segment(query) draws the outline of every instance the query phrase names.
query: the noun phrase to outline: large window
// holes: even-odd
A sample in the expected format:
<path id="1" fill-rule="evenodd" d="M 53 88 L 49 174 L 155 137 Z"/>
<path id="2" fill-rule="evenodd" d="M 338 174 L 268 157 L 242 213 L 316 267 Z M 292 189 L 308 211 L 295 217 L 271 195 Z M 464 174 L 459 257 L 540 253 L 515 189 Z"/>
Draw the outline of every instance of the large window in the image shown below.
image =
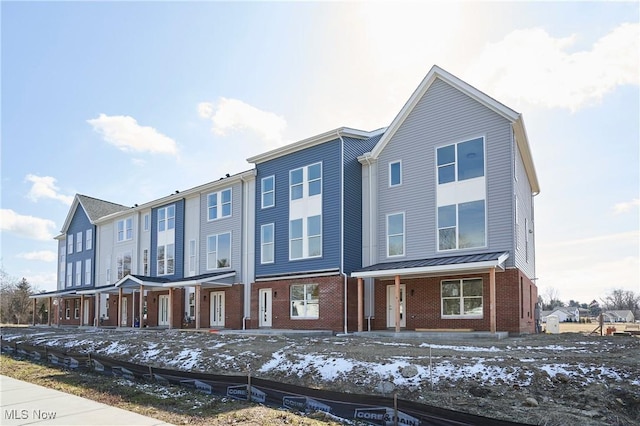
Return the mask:
<path id="1" fill-rule="evenodd" d="M 66 286 L 69 287 L 73 285 L 72 279 L 73 277 L 72 263 L 70 261 L 66 266 Z"/>
<path id="2" fill-rule="evenodd" d="M 188 306 L 188 314 L 191 320 L 195 319 L 195 293 L 193 289 L 189 291 Z"/>
<path id="3" fill-rule="evenodd" d="M 442 313 L 442 317 L 472 317 L 481 318 L 483 315 L 483 281 L 478 277 L 473 279 L 447 280 L 441 282 L 441 291 Z"/>
<path id="4" fill-rule="evenodd" d="M 261 207 L 264 208 L 273 207 L 275 204 L 275 177 L 273 176 L 262 178 L 261 183 Z"/>
<path id="5" fill-rule="evenodd" d="M 402 256 L 405 254 L 405 226 L 404 213 L 387 214 L 387 257 Z"/>
<path id="6" fill-rule="evenodd" d="M 309 197 L 322 194 L 322 163 L 316 163 L 311 165 L 295 169 L 290 171 L 290 200 L 296 200 L 305 197 Z"/>
<path id="7" fill-rule="evenodd" d="M 81 231 L 76 234 L 76 252 L 81 252 L 82 250 L 83 241 L 82 238 L 82 233 Z"/>
<path id="8" fill-rule="evenodd" d="M 481 247 L 485 246 L 486 227 L 485 220 L 485 200 L 478 200 L 470 202 L 438 207 L 438 250 L 448 250 Z"/>
<path id="9" fill-rule="evenodd" d="M 92 248 L 92 229 L 90 228 L 91 229 L 87 229 L 85 233 L 85 249 L 87 250 L 91 250 Z"/>
<path id="10" fill-rule="evenodd" d="M 161 245 L 157 247 L 157 275 L 169 275 L 174 274 L 175 246 L 174 244 L 168 244 L 166 245 Z"/>
<path id="11" fill-rule="evenodd" d="M 67 237 L 67 254 L 72 254 L 73 252 L 73 234 L 68 234 Z"/>
<path id="12" fill-rule="evenodd" d="M 291 302 L 291 318 L 311 319 L 315 319 L 319 318 L 319 284 L 297 284 L 290 287 L 291 294 L 290 298 Z"/>
<path id="13" fill-rule="evenodd" d="M 133 222 L 132 218 L 127 218 L 117 222 L 117 241 L 119 242 L 129 240 L 131 240 L 133 236 Z"/>
<path id="14" fill-rule="evenodd" d="M 211 235 L 207 237 L 207 269 L 209 270 L 230 267 L 231 245 L 231 233 L 222 233 L 224 234 Z"/>
<path id="15" fill-rule="evenodd" d="M 208 218 L 209 221 L 231 216 L 232 212 L 231 206 L 232 200 L 232 193 L 230 188 L 222 191 L 208 194 L 207 198 Z"/>
<path id="16" fill-rule="evenodd" d="M 131 252 L 126 252 L 118 255 L 116 261 L 117 265 L 117 279 L 119 280 L 128 275 L 131 274 Z"/>
<path id="17" fill-rule="evenodd" d="M 443 184 L 456 181 L 460 181 L 474 178 L 484 176 L 484 138 L 477 138 L 472 140 L 437 148 L 438 183 Z"/>
<path id="18" fill-rule="evenodd" d="M 291 260 L 298 259 L 316 257 L 322 256 L 322 215 L 316 215 L 305 218 L 306 220 L 302 218 L 291 220 L 289 228 L 289 251 Z"/>
<path id="19" fill-rule="evenodd" d="M 80 300 L 78 299 L 74 299 L 74 319 L 79 319 L 80 315 Z"/>
<path id="20" fill-rule="evenodd" d="M 175 228 L 175 205 L 171 205 L 163 208 L 158 209 L 158 232 L 162 232 L 166 230 L 170 230 Z"/>
<path id="21" fill-rule="evenodd" d="M 76 261 L 75 270 L 75 285 L 79 287 L 82 283 L 82 261 Z"/>
<path id="22" fill-rule="evenodd" d="M 196 248 L 196 241 L 197 240 L 193 239 L 189 241 L 189 272 L 191 275 L 195 275 L 196 271 L 196 255 L 197 257 Z"/>
<path id="23" fill-rule="evenodd" d="M 91 259 L 86 259 L 85 262 L 85 280 L 84 284 L 86 285 L 90 285 L 92 280 L 91 281 L 92 271 L 92 263 Z"/>
<path id="24" fill-rule="evenodd" d="M 274 262 L 274 224 L 270 223 L 261 226 L 261 262 L 262 264 Z"/>
<path id="25" fill-rule="evenodd" d="M 389 186 L 397 186 L 402 184 L 402 172 L 401 161 L 397 161 L 389 163 Z"/>

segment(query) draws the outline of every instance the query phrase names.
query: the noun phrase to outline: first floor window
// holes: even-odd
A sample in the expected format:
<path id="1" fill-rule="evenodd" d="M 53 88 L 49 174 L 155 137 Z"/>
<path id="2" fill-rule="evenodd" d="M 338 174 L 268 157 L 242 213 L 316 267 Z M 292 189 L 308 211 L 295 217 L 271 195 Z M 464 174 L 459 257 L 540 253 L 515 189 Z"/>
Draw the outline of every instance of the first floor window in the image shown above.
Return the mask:
<path id="1" fill-rule="evenodd" d="M 81 261 L 77 261 L 75 267 L 76 268 L 75 275 L 75 285 L 77 286 L 81 285 L 82 275 L 82 263 Z"/>
<path id="2" fill-rule="evenodd" d="M 70 304 L 68 300 L 65 300 L 65 317 L 66 319 L 70 319 Z"/>
<path id="3" fill-rule="evenodd" d="M 149 274 L 149 262 L 148 249 L 144 249 L 143 252 L 143 274 L 144 276 L 148 276 Z"/>
<path id="4" fill-rule="evenodd" d="M 80 308 L 79 310 L 79 306 L 80 302 L 79 299 L 74 299 L 74 318 L 77 319 L 78 319 L 80 315 L 79 314 Z"/>
<path id="5" fill-rule="evenodd" d="M 291 318 L 300 318 L 315 319 L 319 318 L 319 284 L 297 284 L 290 287 L 291 294 L 290 298 L 291 302 Z"/>
<path id="6" fill-rule="evenodd" d="M 117 256 L 117 279 L 119 280 L 128 275 L 131 274 L 131 252 L 127 252 L 121 254 Z"/>
<path id="7" fill-rule="evenodd" d="M 405 240 L 404 236 L 405 232 L 404 213 L 397 213 L 387 215 L 387 257 L 398 256 L 403 256 L 405 251 Z"/>
<path id="8" fill-rule="evenodd" d="M 222 233 L 224 234 L 211 235 L 207 237 L 207 270 L 231 267 L 230 266 L 231 246 L 231 233 Z"/>
<path id="9" fill-rule="evenodd" d="M 91 259 L 86 259 L 85 262 L 85 283 L 83 284 L 87 285 L 91 284 L 92 267 L 92 263 Z"/>
<path id="10" fill-rule="evenodd" d="M 483 281 L 479 278 L 473 279 L 449 280 L 445 280 L 441 282 L 441 291 L 442 313 L 443 317 L 483 317 Z"/>
<path id="11" fill-rule="evenodd" d="M 261 262 L 262 264 L 274 262 L 274 224 L 272 223 L 270 224 L 266 224 L 261 226 Z"/>
<path id="12" fill-rule="evenodd" d="M 105 312 L 102 314 L 105 319 L 108 319 L 109 317 L 109 296 L 106 296 L 104 300 L 104 308 L 103 312 Z"/>
<path id="13" fill-rule="evenodd" d="M 195 319 L 195 292 L 193 291 L 189 293 L 189 306 L 188 310 L 189 314 L 188 314 L 191 319 Z"/>
<path id="14" fill-rule="evenodd" d="M 174 244 L 168 244 L 163 246 L 158 246 L 157 253 L 157 275 L 170 275 L 174 273 L 175 248 Z"/>
<path id="15" fill-rule="evenodd" d="M 481 247 L 485 246 L 486 233 L 485 216 L 485 201 L 483 200 L 469 202 L 438 207 L 438 250 L 444 250 L 461 249 L 468 248 Z"/>

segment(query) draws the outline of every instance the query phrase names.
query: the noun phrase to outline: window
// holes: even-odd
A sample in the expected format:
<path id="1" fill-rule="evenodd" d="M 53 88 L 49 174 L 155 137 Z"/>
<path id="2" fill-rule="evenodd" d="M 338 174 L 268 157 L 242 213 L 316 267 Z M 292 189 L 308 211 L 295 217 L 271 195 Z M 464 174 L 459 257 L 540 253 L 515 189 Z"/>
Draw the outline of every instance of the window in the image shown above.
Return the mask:
<path id="1" fill-rule="evenodd" d="M 461 249 L 468 248 L 481 247 L 485 246 L 486 227 L 485 220 L 485 200 L 478 200 L 470 202 L 438 207 L 438 250 L 444 250 Z"/>
<path id="2" fill-rule="evenodd" d="M 273 207 L 275 204 L 275 176 L 269 176 L 261 180 L 261 207 L 264 208 Z"/>
<path id="3" fill-rule="evenodd" d="M 401 161 L 397 161 L 389 164 L 389 186 L 397 186 L 402 184 L 402 176 Z"/>
<path id="4" fill-rule="evenodd" d="M 149 214 L 145 214 L 143 220 L 143 230 L 145 231 L 149 231 L 150 225 L 150 218 Z"/>
<path id="5" fill-rule="evenodd" d="M 437 153 L 438 183 L 443 184 L 456 181 L 461 181 L 478 177 L 484 176 L 484 140 L 482 137 L 468 141 L 437 148 Z"/>
<path id="6" fill-rule="evenodd" d="M 86 259 L 85 262 L 85 280 L 84 284 L 86 285 L 90 285 L 92 280 L 91 281 L 92 271 L 92 263 L 91 259 Z"/>
<path id="7" fill-rule="evenodd" d="M 104 310 L 100 310 L 105 313 L 103 314 L 105 319 L 108 319 L 109 317 L 109 296 L 107 295 L 104 300 L 105 300 Z"/>
<path id="8" fill-rule="evenodd" d="M 65 248 L 63 246 L 61 249 L 60 247 L 59 266 L 59 272 L 58 274 L 59 284 L 58 288 L 61 289 L 65 287 L 65 267 L 66 257 L 64 253 Z"/>
<path id="9" fill-rule="evenodd" d="M 442 317 L 472 317 L 481 318 L 483 315 L 483 284 L 482 279 L 478 278 L 473 279 L 447 280 L 441 282 L 441 291 L 442 313 Z"/>
<path id="10" fill-rule="evenodd" d="M 148 249 L 144 249 L 143 252 L 143 275 L 145 276 L 149 276 L 149 258 L 148 254 L 149 250 Z"/>
<path id="11" fill-rule="evenodd" d="M 133 223 L 132 218 L 127 218 L 117 222 L 117 241 L 119 242 L 129 240 L 131 240 L 133 236 Z"/>
<path id="12" fill-rule="evenodd" d="M 231 205 L 232 194 L 231 189 L 227 189 L 222 191 L 208 194 L 207 198 L 208 214 L 208 220 L 210 221 L 226 217 L 230 217 L 232 212 Z"/>
<path id="13" fill-rule="evenodd" d="M 79 299 L 74 299 L 74 319 L 78 319 L 80 317 L 79 312 L 80 311 L 79 306 Z"/>
<path id="14" fill-rule="evenodd" d="M 82 250 L 82 242 L 83 244 L 82 237 L 82 232 L 78 232 L 76 235 L 76 252 L 81 252 Z"/>
<path id="15" fill-rule="evenodd" d="M 307 217 L 308 250 L 308 257 L 316 257 L 321 256 L 322 252 L 322 229 L 321 216 L 319 215 Z"/>
<path id="16" fill-rule="evenodd" d="M 261 264 L 274 263 L 274 224 L 270 223 L 261 226 Z"/>
<path id="17" fill-rule="evenodd" d="M 159 245 L 158 247 L 157 254 L 157 275 L 169 275 L 174 274 L 175 258 L 175 244 Z"/>
<path id="18" fill-rule="evenodd" d="M 405 228 L 404 213 L 387 214 L 387 257 L 402 256 L 405 254 L 405 240 L 404 236 L 405 232 Z"/>
<path id="19" fill-rule="evenodd" d="M 193 239 L 189 241 L 189 270 L 190 274 L 194 275 L 196 272 L 196 255 L 197 257 L 196 248 L 196 240 Z"/>
<path id="20" fill-rule="evenodd" d="M 290 172 L 290 200 L 295 200 L 300 199 L 306 196 L 309 197 L 322 194 L 322 163 L 316 163 L 311 165 L 292 170 Z"/>
<path id="21" fill-rule="evenodd" d="M 82 283 L 82 261 L 77 261 L 75 267 L 76 268 L 75 273 L 75 285 L 79 287 Z"/>
<path id="22" fill-rule="evenodd" d="M 189 294 L 188 304 L 188 314 L 191 319 L 195 319 L 195 292 L 191 291 Z"/>
<path id="23" fill-rule="evenodd" d="M 211 235 L 207 237 L 207 270 L 231 267 L 230 266 L 231 244 L 231 233 L 222 233 L 224 234 Z"/>
<path id="24" fill-rule="evenodd" d="M 68 236 L 67 234 L 67 254 L 72 254 L 73 252 L 73 234 L 69 234 Z"/>
<path id="25" fill-rule="evenodd" d="M 171 205 L 163 208 L 158 209 L 158 232 L 162 232 L 166 230 L 170 230 L 175 228 L 175 206 Z"/>
<path id="26" fill-rule="evenodd" d="M 290 290 L 291 292 L 291 318 L 315 319 L 319 318 L 319 284 L 300 284 L 298 285 L 292 285 Z"/>
<path id="27" fill-rule="evenodd" d="M 303 219 L 290 220 L 290 259 L 299 259 L 303 257 Z"/>
<path id="28" fill-rule="evenodd" d="M 520 249 L 520 241 L 519 234 L 520 230 L 519 221 L 519 213 L 518 198 L 516 194 L 515 199 L 515 235 L 516 249 Z"/>
<path id="29" fill-rule="evenodd" d="M 72 264 L 73 263 L 69 262 L 66 267 L 66 277 L 67 275 L 66 282 L 66 286 L 68 287 L 72 286 L 73 283 L 72 282 L 73 275 Z"/>
<path id="30" fill-rule="evenodd" d="M 87 250 L 91 250 L 92 248 L 92 229 L 87 229 L 85 233 L 85 249 Z"/>
<path id="31" fill-rule="evenodd" d="M 69 300 L 65 300 L 65 317 L 66 319 L 70 319 L 70 305 Z"/>
<path id="32" fill-rule="evenodd" d="M 119 280 L 128 275 L 131 274 L 131 252 L 125 252 L 117 256 L 117 279 Z"/>

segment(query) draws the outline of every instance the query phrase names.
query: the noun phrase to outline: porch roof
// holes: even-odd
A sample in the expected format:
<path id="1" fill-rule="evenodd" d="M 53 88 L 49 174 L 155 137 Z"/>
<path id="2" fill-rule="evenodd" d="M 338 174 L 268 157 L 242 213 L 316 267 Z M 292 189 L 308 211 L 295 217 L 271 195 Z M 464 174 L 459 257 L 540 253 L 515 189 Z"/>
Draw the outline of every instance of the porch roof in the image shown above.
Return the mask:
<path id="1" fill-rule="evenodd" d="M 236 271 L 226 271 L 216 272 L 198 275 L 197 276 L 173 279 L 158 277 L 152 277 L 137 275 L 128 275 L 119 280 L 113 288 L 118 290 L 121 286 L 124 289 L 133 289 L 143 285 L 148 289 L 161 290 L 169 288 L 174 288 L 199 285 L 206 287 L 226 286 L 230 286 L 234 283 L 229 282 L 229 278 L 236 277 Z"/>
<path id="2" fill-rule="evenodd" d="M 53 297 L 60 297 L 77 294 L 76 293 L 76 289 L 68 289 L 64 290 L 58 290 L 40 293 L 34 294 L 29 296 L 30 299 L 46 298 Z"/>
<path id="3" fill-rule="evenodd" d="M 351 273 L 351 277 L 360 278 L 388 278 L 398 276 L 408 277 L 412 276 L 416 277 L 440 274 L 455 274 L 461 272 L 481 271 L 493 267 L 504 269 L 504 263 L 509 256 L 509 252 L 500 252 L 436 257 L 414 260 L 380 263 L 362 268 Z"/>

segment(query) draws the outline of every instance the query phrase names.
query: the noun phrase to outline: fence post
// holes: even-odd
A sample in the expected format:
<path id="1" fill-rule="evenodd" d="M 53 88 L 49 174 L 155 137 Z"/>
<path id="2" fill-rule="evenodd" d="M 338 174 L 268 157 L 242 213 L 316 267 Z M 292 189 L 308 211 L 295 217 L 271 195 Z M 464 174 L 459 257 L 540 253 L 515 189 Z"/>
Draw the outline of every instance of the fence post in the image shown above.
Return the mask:
<path id="1" fill-rule="evenodd" d="M 394 392 L 394 399 L 393 397 L 394 403 L 394 420 L 393 422 L 394 426 L 398 426 L 398 407 L 397 392 Z"/>
<path id="2" fill-rule="evenodd" d="M 251 373 L 250 366 L 248 366 L 247 371 L 247 401 L 250 402 L 251 402 Z"/>

